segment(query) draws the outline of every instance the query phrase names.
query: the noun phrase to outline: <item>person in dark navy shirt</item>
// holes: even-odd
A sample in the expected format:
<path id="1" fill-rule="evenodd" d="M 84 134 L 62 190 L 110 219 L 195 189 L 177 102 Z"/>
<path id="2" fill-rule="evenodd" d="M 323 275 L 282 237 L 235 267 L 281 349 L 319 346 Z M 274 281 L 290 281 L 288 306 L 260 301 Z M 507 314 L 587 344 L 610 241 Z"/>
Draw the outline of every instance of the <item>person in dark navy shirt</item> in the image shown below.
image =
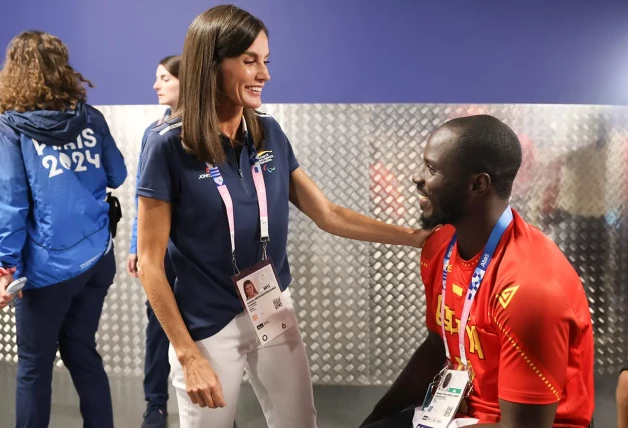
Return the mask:
<path id="1" fill-rule="evenodd" d="M 150 302 L 170 341 L 170 360 L 173 384 L 177 392 L 181 426 L 227 428 L 233 424 L 242 377 L 245 369 L 270 427 L 316 427 L 316 416 L 308 361 L 288 287 L 292 279 L 287 256 L 287 242 L 290 201 L 323 230 L 338 236 L 366 241 L 420 247 L 429 233 L 386 224 L 331 203 L 301 169 L 288 139 L 275 119 L 254 109 L 261 107 L 261 94 L 270 77 L 268 69 L 268 32 L 261 20 L 234 6 L 217 6 L 199 15 L 190 26 L 185 40 L 180 72 L 180 95 L 178 108 L 168 122 L 151 130 L 147 138 L 139 182 L 138 239 L 139 275 Z M 247 279 L 242 272 L 271 259 L 280 289 L 272 300 L 275 307 L 289 311 L 282 327 L 293 326 L 264 344 L 268 326 L 258 318 L 266 315 L 251 312 L 262 306 L 272 287 L 262 287 L 258 296 L 247 300 L 244 288 L 236 289 L 232 277 Z M 170 255 L 176 275 L 174 294 L 168 284 L 163 263 L 166 249 Z"/>
<path id="2" fill-rule="evenodd" d="M 147 304 L 147 316 L 148 320 L 146 331 L 144 375 L 144 393 L 147 404 L 142 428 L 165 428 L 167 420 L 168 382 L 170 367 L 168 360 L 168 339 L 148 301 Z M 178 78 L 180 63 L 180 56 L 167 56 L 160 61 L 156 71 L 155 82 L 152 88 L 157 92 L 159 104 L 168 106 L 162 118 L 152 123 L 143 134 L 136 179 L 136 185 L 139 184 L 143 150 L 147 135 L 154 127 L 163 123 L 170 117 L 172 110 L 176 109 L 179 93 L 179 82 Z M 130 247 L 127 262 L 127 272 L 134 278 L 138 278 L 137 267 L 138 262 L 137 251 L 137 217 L 135 215 L 132 226 Z M 170 287 L 174 287 L 175 275 L 168 253 L 164 260 L 165 270 Z M 137 194 L 135 200 L 137 209 Z"/>

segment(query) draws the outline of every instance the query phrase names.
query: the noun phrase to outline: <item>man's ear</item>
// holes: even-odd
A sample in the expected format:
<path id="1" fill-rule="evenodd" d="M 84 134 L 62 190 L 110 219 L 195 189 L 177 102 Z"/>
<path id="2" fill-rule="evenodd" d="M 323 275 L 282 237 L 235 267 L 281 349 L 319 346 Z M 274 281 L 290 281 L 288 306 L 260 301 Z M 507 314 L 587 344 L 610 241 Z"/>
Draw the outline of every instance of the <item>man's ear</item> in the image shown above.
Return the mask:
<path id="1" fill-rule="evenodd" d="M 472 193 L 476 195 L 481 195 L 486 193 L 490 188 L 491 184 L 491 180 L 490 176 L 486 173 L 480 173 L 473 176 L 472 185 Z"/>

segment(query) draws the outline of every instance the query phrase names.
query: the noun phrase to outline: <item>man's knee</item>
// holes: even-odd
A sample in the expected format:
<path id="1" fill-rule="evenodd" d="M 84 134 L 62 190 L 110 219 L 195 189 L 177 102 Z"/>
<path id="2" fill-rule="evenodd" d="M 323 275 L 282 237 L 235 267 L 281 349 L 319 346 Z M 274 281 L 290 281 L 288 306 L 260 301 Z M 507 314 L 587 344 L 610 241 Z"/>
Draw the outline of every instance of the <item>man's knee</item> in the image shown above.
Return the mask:
<path id="1" fill-rule="evenodd" d="M 628 370 L 626 369 L 621 371 L 618 381 L 616 393 L 617 400 L 618 404 L 622 404 L 628 407 Z"/>

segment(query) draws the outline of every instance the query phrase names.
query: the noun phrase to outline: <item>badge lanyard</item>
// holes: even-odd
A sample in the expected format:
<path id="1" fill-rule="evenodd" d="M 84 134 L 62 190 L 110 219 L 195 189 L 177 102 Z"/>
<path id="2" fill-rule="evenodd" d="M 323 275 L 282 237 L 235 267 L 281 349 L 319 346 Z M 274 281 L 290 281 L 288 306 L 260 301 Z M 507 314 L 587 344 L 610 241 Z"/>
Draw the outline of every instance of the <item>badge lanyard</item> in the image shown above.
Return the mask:
<path id="1" fill-rule="evenodd" d="M 267 244 L 269 240 L 268 217 L 266 190 L 263 174 L 258 155 L 253 146 L 249 144 L 249 148 L 255 153 L 254 162 L 251 167 L 253 179 L 257 193 L 260 217 L 260 231 L 263 250 L 262 260 L 266 260 L 267 256 Z M 215 183 L 226 208 L 229 226 L 232 252 L 232 261 L 234 268 L 234 272 L 236 276 L 240 276 L 240 271 L 237 266 L 235 252 L 235 226 L 233 202 L 231 196 L 218 167 L 206 163 L 210 176 Z"/>
<path id="2" fill-rule="evenodd" d="M 465 344 L 466 327 L 468 320 L 472 304 L 483 280 L 486 271 L 491 261 L 497 246 L 503 234 L 513 220 L 513 214 L 509 205 L 501 216 L 494 228 L 484 249 L 481 258 L 476 267 L 468 289 L 458 330 L 460 355 L 463 366 L 467 368 L 467 362 Z M 458 236 L 454 235 L 450 243 L 445 256 L 443 264 L 442 290 L 441 313 L 441 324 L 447 359 L 451 362 L 451 358 L 445 328 L 445 309 L 447 277 L 450 264 L 450 259 Z"/>

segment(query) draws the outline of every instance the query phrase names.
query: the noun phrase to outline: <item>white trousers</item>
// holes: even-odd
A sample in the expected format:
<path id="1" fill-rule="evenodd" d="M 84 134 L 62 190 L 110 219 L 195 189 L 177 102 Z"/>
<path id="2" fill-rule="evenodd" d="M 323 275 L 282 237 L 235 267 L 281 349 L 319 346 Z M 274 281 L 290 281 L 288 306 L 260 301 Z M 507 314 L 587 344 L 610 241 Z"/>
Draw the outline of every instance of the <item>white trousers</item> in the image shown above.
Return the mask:
<path id="1" fill-rule="evenodd" d="M 171 345 L 169 351 L 172 384 L 176 388 L 180 420 L 180 428 L 233 428 L 241 382 L 245 369 L 263 411 L 269 428 L 316 428 L 316 415 L 309 364 L 302 339 L 289 291 L 285 290 L 283 294 L 285 304 L 294 318 L 294 327 L 262 346 L 257 336 L 252 323 L 246 312 L 241 313 L 219 332 L 213 336 L 196 343 L 202 353 L 210 362 L 220 381 L 227 407 L 215 409 L 202 408 L 192 403 L 187 393 L 182 368 Z"/>

